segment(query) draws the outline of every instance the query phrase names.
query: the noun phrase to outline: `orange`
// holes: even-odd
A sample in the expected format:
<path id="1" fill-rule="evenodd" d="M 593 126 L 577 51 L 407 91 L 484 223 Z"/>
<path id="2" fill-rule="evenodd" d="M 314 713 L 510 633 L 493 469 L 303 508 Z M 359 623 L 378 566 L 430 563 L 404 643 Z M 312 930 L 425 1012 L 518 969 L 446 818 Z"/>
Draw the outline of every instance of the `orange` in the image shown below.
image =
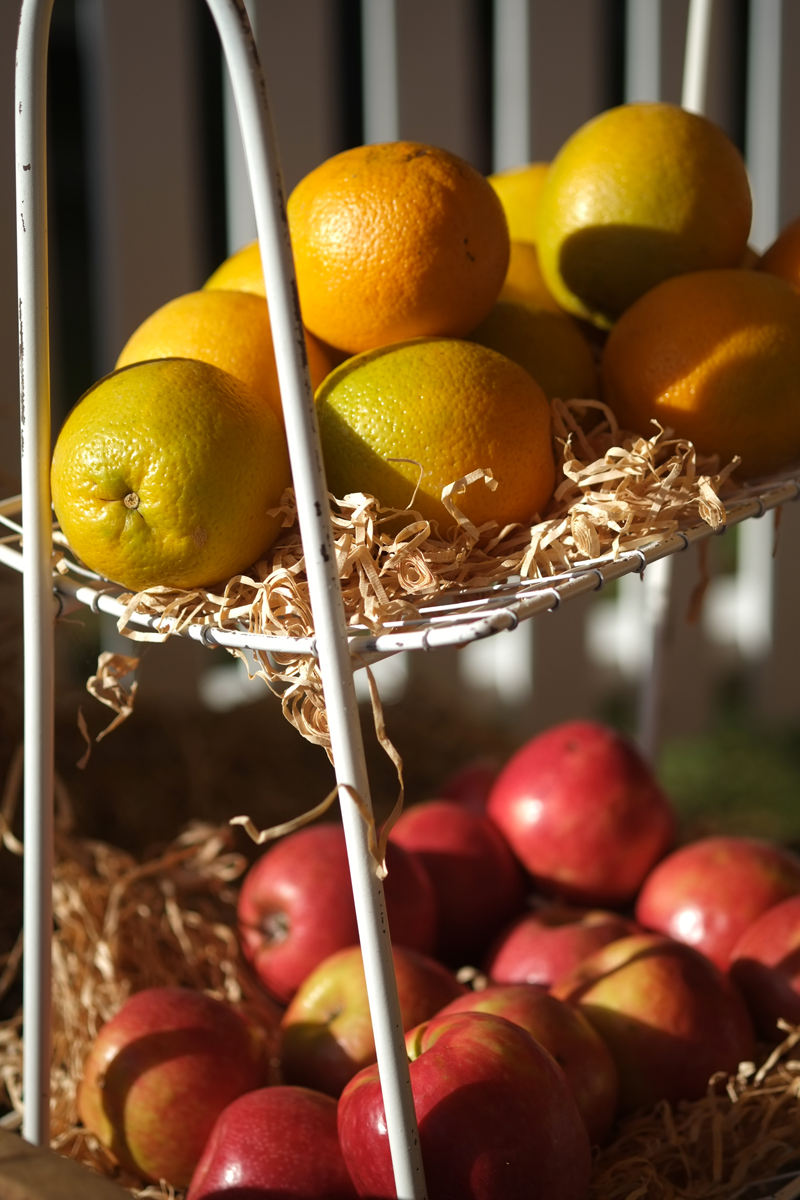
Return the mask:
<path id="1" fill-rule="evenodd" d="M 757 265 L 757 269 L 778 276 L 796 287 L 800 287 L 800 217 L 786 226 L 772 245 L 767 249 Z"/>
<path id="2" fill-rule="evenodd" d="M 222 263 L 203 285 L 204 289 L 248 292 L 265 297 L 266 291 L 258 241 L 253 241 L 230 256 Z"/>
<path id="3" fill-rule="evenodd" d="M 304 177 L 290 196 L 288 210 L 304 323 L 321 340 L 351 354 L 420 335 L 466 335 L 484 318 L 499 294 L 508 264 L 509 238 L 501 204 L 486 179 L 461 158 L 443 150 L 411 141 L 357 147 L 335 156 Z"/>
<path id="4" fill-rule="evenodd" d="M 501 200 L 508 224 L 510 238 L 515 241 L 535 242 L 537 237 L 538 208 L 542 190 L 549 168 L 549 163 L 538 162 L 510 169 L 489 176 L 488 180 Z"/>
<path id="5" fill-rule="evenodd" d="M 500 293 L 499 299 L 532 304 L 537 308 L 544 308 L 559 314 L 565 312 L 548 290 L 543 280 L 535 245 L 521 241 L 511 241 L 509 265 L 504 283 Z"/>
<path id="6" fill-rule="evenodd" d="M 274 411 L 241 382 L 210 364 L 194 360 L 167 359 L 134 365 L 99 380 L 72 409 L 59 435 L 53 457 L 51 479 L 54 510 L 74 552 L 94 571 L 135 591 L 160 584 L 183 588 L 215 583 L 248 568 L 269 546 L 280 529 L 281 517 L 269 515 L 291 480 L 284 430 Z"/>
<path id="7" fill-rule="evenodd" d="M 591 120 L 567 140 L 550 167 L 540 199 L 537 247 L 544 281 L 558 302 L 571 312 L 607 329 L 641 295 L 667 278 L 689 271 L 738 266 L 744 253 L 751 220 L 751 198 L 745 167 L 739 152 L 720 129 L 705 118 L 667 103 L 635 103 L 612 109 Z"/>
<path id="8" fill-rule="evenodd" d="M 454 502 L 473 523 L 528 523 L 545 508 L 555 486 L 549 407 L 542 390 L 526 371 L 496 352 L 470 342 L 448 339 L 418 339 L 358 355 L 333 371 L 317 393 L 317 407 L 329 488 L 339 497 L 358 491 L 373 495 L 386 507 L 413 507 L 444 532 L 456 524 L 442 502 L 442 489 L 476 469 L 490 469 L 499 486 L 493 492 L 482 480 L 472 484 Z"/>
<path id="9" fill-rule="evenodd" d="M 541 387 L 548 399 L 598 398 L 597 374 L 591 349 L 575 323 L 567 314 L 525 304 L 500 300 L 469 339 L 501 353 L 527 370 Z"/>
<path id="10" fill-rule="evenodd" d="M 649 435 L 653 433 L 652 419 L 693 441 L 703 454 L 718 453 L 723 464 L 738 454 L 743 460 L 738 473 L 745 478 L 772 472 L 792 463 L 800 454 L 800 294 L 785 282 L 767 274 L 745 270 L 722 270 L 692 273 L 666 281 L 642 297 L 620 319 L 609 336 L 602 362 L 604 396 L 624 427 Z"/>
<path id="11" fill-rule="evenodd" d="M 194 358 L 211 364 L 233 375 L 269 403 L 276 412 L 281 414 L 280 391 L 267 307 L 263 298 L 246 292 L 219 290 L 204 290 L 187 294 L 168 302 L 144 321 L 128 340 L 115 365 L 119 368 L 138 362 L 164 358 Z M 333 366 L 330 357 L 315 339 L 307 338 L 306 343 L 312 386 L 315 390 Z"/>

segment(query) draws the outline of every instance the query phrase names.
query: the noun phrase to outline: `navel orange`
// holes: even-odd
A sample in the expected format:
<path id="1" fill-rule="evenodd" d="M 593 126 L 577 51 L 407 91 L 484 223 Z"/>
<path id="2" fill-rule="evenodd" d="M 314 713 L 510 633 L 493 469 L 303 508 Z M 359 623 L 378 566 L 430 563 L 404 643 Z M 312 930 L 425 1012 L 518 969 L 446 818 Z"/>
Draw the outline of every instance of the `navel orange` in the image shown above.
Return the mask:
<path id="1" fill-rule="evenodd" d="M 277 536 L 282 517 L 269 515 L 291 480 L 284 430 L 275 412 L 244 384 L 212 365 L 195 360 L 167 359 L 130 366 L 102 379 L 74 406 L 59 435 L 53 458 L 51 477 L 54 510 L 74 552 L 94 571 L 135 591 L 160 584 L 183 588 L 215 583 L 251 566 Z"/>
<path id="2" fill-rule="evenodd" d="M 702 454 L 718 453 L 725 464 L 736 454 L 743 458 L 739 474 L 745 478 L 776 471 L 800 457 L 800 295 L 789 284 L 765 273 L 735 269 L 691 273 L 665 281 L 632 305 L 616 324 L 605 347 L 602 366 L 604 396 L 623 426 L 649 436 L 653 431 L 651 419 L 693 441 Z"/>
<path id="3" fill-rule="evenodd" d="M 181 296 L 167 303 L 146 319 L 130 337 L 116 363 L 117 369 L 138 362 L 166 358 L 192 358 L 209 363 L 227 372 L 243 382 L 281 414 L 280 392 L 267 305 L 262 297 L 242 291 L 202 290 Z M 308 337 L 306 341 L 312 388 L 316 388 L 333 366 L 333 361 L 316 339 Z"/>
<path id="4" fill-rule="evenodd" d="M 465 335 L 486 315 L 500 292 L 508 262 L 509 238 L 501 204 L 486 179 L 462 159 L 444 150 L 411 141 L 357 147 L 337 155 L 308 174 L 291 193 L 288 208 L 303 319 L 309 329 L 325 342 L 350 354 L 420 335 Z"/>
<path id="5" fill-rule="evenodd" d="M 738 266 L 744 253 L 751 220 L 751 196 L 742 156 L 721 130 L 707 119 L 666 103 L 636 103 L 614 108 L 588 122 L 569 138 L 554 160 L 547 175 L 540 200 L 537 246 L 544 282 L 562 307 L 607 329 L 631 303 L 664 279 L 689 271 Z"/>
<path id="6" fill-rule="evenodd" d="M 598 395 L 597 373 L 591 349 L 572 318 L 562 311 L 557 312 L 527 304 L 500 300 L 484 320 L 470 336 L 470 340 L 497 351 L 526 369 L 541 387 L 548 399 L 596 399 Z"/>
<path id="7" fill-rule="evenodd" d="M 471 522 L 528 523 L 547 504 L 555 485 L 549 406 L 540 387 L 525 370 L 494 351 L 469 342 L 452 339 L 416 339 L 352 357 L 329 376 L 317 394 L 317 407 L 329 488 L 338 496 L 356 492 L 370 493 L 387 507 L 413 507 L 445 531 L 456 524 L 442 502 L 442 489 L 477 469 L 490 469 L 499 486 L 493 491 L 480 480 L 454 501 Z"/>
<path id="8" fill-rule="evenodd" d="M 542 189 L 550 164 L 545 162 L 537 162 L 510 169 L 488 176 L 488 180 L 501 200 L 508 224 L 510 238 L 514 241 L 536 242 L 537 234 L 538 212 Z"/>

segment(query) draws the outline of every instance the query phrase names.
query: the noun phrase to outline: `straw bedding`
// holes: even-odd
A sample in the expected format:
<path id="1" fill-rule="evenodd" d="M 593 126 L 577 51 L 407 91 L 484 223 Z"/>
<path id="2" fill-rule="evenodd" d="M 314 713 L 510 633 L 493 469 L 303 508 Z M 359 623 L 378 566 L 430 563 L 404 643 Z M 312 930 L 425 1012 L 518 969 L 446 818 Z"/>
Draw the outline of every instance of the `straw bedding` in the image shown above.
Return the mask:
<path id="1" fill-rule="evenodd" d="M 531 526 L 474 526 L 458 509 L 458 499 L 470 487 L 498 486 L 488 470 L 477 470 L 446 488 L 442 498 L 457 522 L 454 533 L 444 538 L 412 508 L 400 511 L 381 507 L 374 498 L 360 493 L 331 500 L 331 513 L 347 623 L 379 633 L 391 623 L 419 617 L 419 608 L 460 589 L 480 589 L 517 577 L 523 580 L 545 579 L 605 555 L 615 557 L 700 520 L 717 530 L 725 523 L 725 505 L 720 496 L 738 460 L 720 469 L 717 458 L 701 459 L 692 444 L 657 427 L 649 439 L 620 430 L 611 409 L 596 400 L 553 401 L 552 410 L 560 481 L 546 513 Z M 179 631 L 192 622 L 258 633 L 310 637 L 313 623 L 292 491 L 282 498 L 283 532 L 264 560 L 218 589 L 197 588 L 186 592 L 159 586 L 120 598 L 127 606 L 119 630 L 135 641 L 162 641 L 171 633 L 138 629 L 129 622 L 134 613 L 172 620 Z M 317 661 L 307 655 L 258 653 L 256 673 L 280 696 L 285 717 L 310 741 L 330 747 Z M 101 698 L 122 717 L 132 710 L 133 694 L 114 690 L 119 681 L 98 671 Z"/>

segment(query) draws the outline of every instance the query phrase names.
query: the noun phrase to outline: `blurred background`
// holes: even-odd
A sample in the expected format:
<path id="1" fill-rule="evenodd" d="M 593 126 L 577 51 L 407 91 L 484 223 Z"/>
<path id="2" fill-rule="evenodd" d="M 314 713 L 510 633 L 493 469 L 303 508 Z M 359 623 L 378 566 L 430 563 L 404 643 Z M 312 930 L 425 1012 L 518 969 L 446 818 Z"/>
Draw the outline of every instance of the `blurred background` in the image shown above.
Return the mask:
<path id="1" fill-rule="evenodd" d="M 227 255 L 254 238 L 255 230 L 230 89 L 212 21 L 203 0 L 55 0 L 49 62 L 49 147 L 51 322 L 54 432 L 83 391 L 111 368 L 130 332 L 163 302 L 198 287 Z M 680 100 L 689 0 L 247 0 L 274 109 L 287 189 L 333 153 L 362 142 L 408 138 L 445 146 L 485 172 L 552 157 L 568 135 L 597 112 L 628 100 Z M 777 526 L 770 515 L 714 540 L 703 562 L 692 552 L 674 560 L 658 755 L 661 775 L 684 815 L 687 833 L 722 828 L 800 841 L 800 621 L 800 506 L 787 506 Z M 333 777 L 323 751 L 305 744 L 281 717 L 279 702 L 227 655 L 180 640 L 141 650 L 136 714 L 94 751 L 84 772 L 74 766 L 84 747 L 76 723 L 80 707 L 94 736 L 110 716 L 83 690 L 101 649 L 138 650 L 117 634 L 113 621 L 86 611 L 58 623 L 58 765 L 83 831 L 144 851 L 192 817 L 221 819 L 245 810 L 261 825 L 310 807 L 326 793 Z M 635 732 L 638 699 L 652 669 L 652 590 L 634 574 L 602 593 L 462 651 L 397 656 L 377 670 L 389 732 L 403 756 L 410 801 L 431 797 L 446 774 L 478 756 L 500 763 L 525 737 L 557 721 L 593 715 Z M 715 0 L 708 112 L 745 154 L 756 200 L 751 244 L 762 251 L 800 210 L 800 96 L 793 67 L 800 53 L 800 5 L 786 0 Z M 0 372 L 0 496 L 19 491 L 15 231 L 13 153 L 13 70 L 19 0 L 0 0 Z M 0 781 L 21 738 L 21 580 L 5 568 L 0 575 Z M 395 798 L 395 772 L 376 744 L 367 707 L 364 728 L 378 809 Z M 699 619 L 687 621 L 691 597 L 708 576 Z"/>

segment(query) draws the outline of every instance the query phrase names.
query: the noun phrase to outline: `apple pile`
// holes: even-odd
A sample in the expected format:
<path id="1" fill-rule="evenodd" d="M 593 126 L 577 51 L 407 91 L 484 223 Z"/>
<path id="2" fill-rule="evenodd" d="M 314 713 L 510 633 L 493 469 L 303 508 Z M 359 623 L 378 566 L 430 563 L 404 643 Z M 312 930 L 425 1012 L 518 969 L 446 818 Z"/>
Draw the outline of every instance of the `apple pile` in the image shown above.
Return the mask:
<path id="1" fill-rule="evenodd" d="M 440 797 L 404 812 L 389 837 L 386 897 L 411 1078 L 430 1199 L 518 1200 L 538 1193 L 552 1200 L 585 1200 L 593 1147 L 609 1139 L 617 1116 L 705 1094 L 712 1074 L 731 1073 L 754 1055 L 754 1033 L 775 1041 L 780 1020 L 800 1021 L 800 857 L 752 837 L 709 837 L 674 850 L 676 823 L 670 803 L 638 751 L 619 734 L 594 722 L 569 722 L 545 732 L 524 745 L 496 776 L 483 764 L 468 765 L 443 785 Z M 187 1200 L 261 1200 L 396 1196 L 342 829 L 325 823 L 294 833 L 259 857 L 245 877 L 238 900 L 238 933 L 244 954 L 266 990 L 282 1007 L 278 1085 L 263 1029 L 221 1000 L 177 987 L 137 992 L 101 1030 L 88 1057 L 78 1099 L 81 1120 L 123 1167 L 143 1178 L 188 1189 Z"/>

